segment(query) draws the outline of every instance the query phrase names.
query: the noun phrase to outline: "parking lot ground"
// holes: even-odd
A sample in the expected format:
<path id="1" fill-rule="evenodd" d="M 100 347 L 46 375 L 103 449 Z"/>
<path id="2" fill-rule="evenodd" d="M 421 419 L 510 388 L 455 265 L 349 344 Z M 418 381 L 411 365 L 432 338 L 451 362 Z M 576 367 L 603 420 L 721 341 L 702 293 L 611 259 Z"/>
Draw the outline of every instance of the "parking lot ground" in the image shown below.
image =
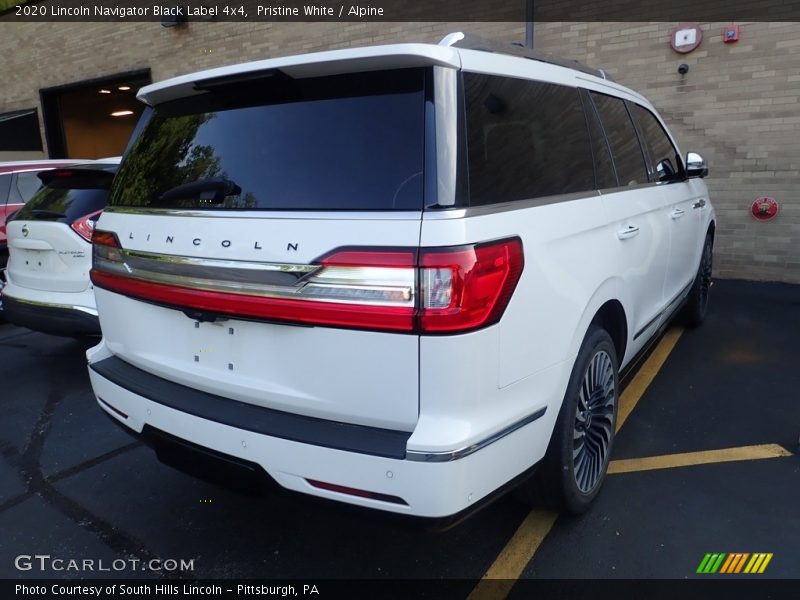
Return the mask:
<path id="1" fill-rule="evenodd" d="M 112 560 L 119 557 L 194 559 L 194 571 L 184 575 L 199 578 L 452 578 L 459 589 L 487 574 L 508 578 L 510 597 L 522 597 L 514 578 L 574 578 L 724 577 L 694 573 L 707 552 L 768 552 L 774 555 L 764 575 L 739 577 L 800 577 L 800 514 L 800 457 L 796 454 L 800 425 L 800 286 L 720 280 L 712 289 L 712 304 L 706 324 L 698 330 L 672 331 L 673 345 L 644 383 L 632 379 L 628 389 L 642 388 L 616 442 L 613 469 L 594 507 L 579 519 L 530 510 L 506 495 L 457 527 L 441 533 L 423 531 L 342 506 L 291 493 L 248 496 L 194 479 L 157 462 L 152 452 L 112 425 L 94 402 L 85 368 L 85 344 L 0 325 L 0 542 L 0 577 L 153 576 L 149 573 L 20 572 L 13 567 L 16 555 L 43 553 L 55 556 Z"/>

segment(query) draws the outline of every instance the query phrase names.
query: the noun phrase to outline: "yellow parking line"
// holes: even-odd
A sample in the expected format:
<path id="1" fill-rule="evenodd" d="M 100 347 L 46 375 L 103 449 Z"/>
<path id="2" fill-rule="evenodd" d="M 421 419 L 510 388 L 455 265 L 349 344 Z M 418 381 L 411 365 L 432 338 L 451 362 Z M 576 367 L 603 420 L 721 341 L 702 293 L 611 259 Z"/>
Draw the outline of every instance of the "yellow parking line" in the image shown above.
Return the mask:
<path id="1" fill-rule="evenodd" d="M 620 397 L 619 401 L 616 428 L 618 432 L 634 408 L 661 368 L 685 329 L 681 327 L 674 327 L 667 331 L 654 350 L 636 374 Z"/>
<path id="2" fill-rule="evenodd" d="M 778 444 L 762 444 L 747 446 L 712 450 L 645 457 L 641 458 L 614 460 L 609 463 L 608 474 L 614 474 L 673 468 L 715 463 L 756 460 L 791 456 L 793 454 Z"/>
<path id="3" fill-rule="evenodd" d="M 498 600 L 506 597 L 521 574 L 552 527 L 558 515 L 553 512 L 542 510 L 533 510 L 527 516 L 486 573 L 470 594 L 467 600 Z"/>
<path id="4" fill-rule="evenodd" d="M 550 511 L 533 510 L 528 515 L 479 582 L 469 595 L 468 600 L 502 600 L 507 596 L 553 526 L 558 515 Z M 677 327 L 668 331 L 636 374 L 620 397 L 616 427 L 618 431 L 651 383 L 671 352 L 684 329 Z"/>

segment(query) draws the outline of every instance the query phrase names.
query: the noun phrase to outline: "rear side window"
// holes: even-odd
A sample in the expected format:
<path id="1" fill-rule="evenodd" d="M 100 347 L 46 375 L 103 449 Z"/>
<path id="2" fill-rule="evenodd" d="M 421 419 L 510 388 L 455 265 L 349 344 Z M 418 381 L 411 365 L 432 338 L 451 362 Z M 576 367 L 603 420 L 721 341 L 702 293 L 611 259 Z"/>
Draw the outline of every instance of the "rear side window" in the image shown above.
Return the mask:
<path id="1" fill-rule="evenodd" d="M 662 182 L 668 182 L 682 179 L 682 167 L 679 155 L 657 118 L 648 110 L 636 104 L 628 103 L 637 122 L 645 144 L 648 150 L 650 171 L 655 181 Z"/>
<path id="2" fill-rule="evenodd" d="M 278 71 L 267 72 L 256 78 L 197 83 L 203 93 L 156 106 L 125 158 L 112 191 L 111 205 L 159 208 L 297 210 L 421 210 L 424 202 L 423 192 L 425 81 L 425 69 L 407 69 L 294 80 Z"/>
<path id="3" fill-rule="evenodd" d="M 592 92 L 591 95 L 600 116 L 612 154 L 620 186 L 628 186 L 648 183 L 648 177 L 643 155 L 633 123 L 623 100 L 618 98 Z"/>
<path id="4" fill-rule="evenodd" d="M 589 134 L 578 89 L 569 87 L 520 79 L 464 73 L 464 86 L 469 172 L 470 204 L 474 206 L 591 190 L 595 189 L 594 170 Z"/>

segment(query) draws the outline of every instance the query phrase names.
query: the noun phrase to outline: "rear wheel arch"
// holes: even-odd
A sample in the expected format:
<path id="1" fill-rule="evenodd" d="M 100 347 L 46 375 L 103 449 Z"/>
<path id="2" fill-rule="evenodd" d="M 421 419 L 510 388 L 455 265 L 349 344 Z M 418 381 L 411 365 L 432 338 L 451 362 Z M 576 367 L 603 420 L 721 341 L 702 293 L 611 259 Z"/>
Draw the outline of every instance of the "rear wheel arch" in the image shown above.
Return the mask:
<path id="1" fill-rule="evenodd" d="M 618 364 L 622 364 L 629 340 L 630 326 L 628 319 L 629 311 L 625 308 L 632 306 L 633 302 L 625 283 L 616 277 L 611 277 L 601 283 L 586 303 L 581 317 L 575 325 L 572 340 L 570 344 L 570 358 L 574 359 L 577 355 L 591 326 L 595 325 L 607 330 L 613 341 L 617 355 Z"/>
<path id="2" fill-rule="evenodd" d="M 618 363 L 622 361 L 626 350 L 628 337 L 628 328 L 627 319 L 624 308 L 619 300 L 613 299 L 605 302 L 597 311 L 592 319 L 591 324 L 595 325 L 605 330 L 611 338 L 614 344 Z"/>

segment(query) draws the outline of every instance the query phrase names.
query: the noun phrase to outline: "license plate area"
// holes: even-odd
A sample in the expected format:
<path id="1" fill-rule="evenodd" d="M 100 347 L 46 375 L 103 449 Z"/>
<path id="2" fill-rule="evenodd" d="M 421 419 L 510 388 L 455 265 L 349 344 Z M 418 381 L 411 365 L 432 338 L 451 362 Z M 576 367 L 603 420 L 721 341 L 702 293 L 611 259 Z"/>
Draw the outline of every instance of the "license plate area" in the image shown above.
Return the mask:
<path id="1" fill-rule="evenodd" d="M 52 259 L 52 251 L 46 250 L 32 250 L 28 249 L 20 250 L 15 249 L 15 252 L 20 252 L 20 259 L 18 263 L 25 271 L 32 272 L 43 272 L 50 270 L 50 263 Z"/>
<path id="2" fill-rule="evenodd" d="M 186 353 L 188 360 L 201 368 L 232 372 L 236 370 L 240 349 L 236 339 L 236 322 L 232 320 L 220 320 L 209 322 L 192 320 L 187 317 L 186 321 L 188 330 Z"/>

